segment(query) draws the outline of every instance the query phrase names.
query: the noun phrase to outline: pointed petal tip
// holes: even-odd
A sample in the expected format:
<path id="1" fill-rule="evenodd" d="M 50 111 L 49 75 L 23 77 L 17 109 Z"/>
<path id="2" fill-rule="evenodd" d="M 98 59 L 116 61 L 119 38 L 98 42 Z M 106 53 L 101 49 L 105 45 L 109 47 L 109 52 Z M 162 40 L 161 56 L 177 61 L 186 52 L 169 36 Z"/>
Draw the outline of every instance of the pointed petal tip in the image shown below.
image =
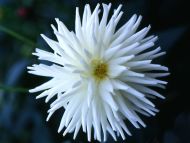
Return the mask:
<path id="1" fill-rule="evenodd" d="M 52 108 L 51 108 L 46 112 L 49 113 L 50 113 Z"/>
<path id="2" fill-rule="evenodd" d="M 163 96 L 159 97 L 164 100 L 165 99 L 167 98 Z"/>
<path id="3" fill-rule="evenodd" d="M 35 89 L 31 89 L 30 88 L 29 93 L 34 93 L 35 91 Z"/>
<path id="4" fill-rule="evenodd" d="M 130 20 L 132 19 L 136 19 L 137 18 L 137 14 L 133 14 Z"/>
<path id="5" fill-rule="evenodd" d="M 37 95 L 35 99 L 39 99 L 45 96 L 42 96 L 38 95 L 38 97 Z"/>
<path id="6" fill-rule="evenodd" d="M 33 52 L 32 55 L 36 55 L 37 57 L 37 53 L 35 52 Z"/>
<path id="7" fill-rule="evenodd" d="M 41 37 L 46 41 L 50 40 L 49 39 L 48 37 L 43 34 L 40 34 Z"/>
<path id="8" fill-rule="evenodd" d="M 149 30 L 151 28 L 151 24 L 149 24 L 147 28 Z"/>
<path id="9" fill-rule="evenodd" d="M 29 70 L 30 70 L 34 67 L 29 66 L 25 67 Z"/>
<path id="10" fill-rule="evenodd" d="M 60 133 L 62 129 L 58 129 L 58 131 L 56 132 Z"/>
<path id="11" fill-rule="evenodd" d="M 41 97 L 37 96 L 36 97 L 35 99 L 39 99 Z"/>
<path id="12" fill-rule="evenodd" d="M 160 66 L 164 69 L 162 70 L 169 71 L 168 67 L 162 66 Z"/>
<path id="13" fill-rule="evenodd" d="M 120 4 L 119 3 L 119 7 L 122 7 L 124 5 Z"/>
<path id="14" fill-rule="evenodd" d="M 139 15 L 139 18 L 142 19 L 144 17 L 141 15 Z"/>
<path id="15" fill-rule="evenodd" d="M 48 97 L 45 99 L 45 103 L 48 103 L 50 99 Z"/>
<path id="16" fill-rule="evenodd" d="M 67 133 L 67 130 L 65 130 L 63 134 L 64 137 Z"/>
<path id="17" fill-rule="evenodd" d="M 55 21 L 58 22 L 59 22 L 59 18 L 55 18 Z"/>
<path id="18" fill-rule="evenodd" d="M 53 114 L 53 112 L 51 113 L 49 113 L 46 119 L 46 122 L 48 122 Z"/>
<path id="19" fill-rule="evenodd" d="M 56 29 L 54 25 L 52 24 L 50 25 L 55 32 L 56 30 Z"/>

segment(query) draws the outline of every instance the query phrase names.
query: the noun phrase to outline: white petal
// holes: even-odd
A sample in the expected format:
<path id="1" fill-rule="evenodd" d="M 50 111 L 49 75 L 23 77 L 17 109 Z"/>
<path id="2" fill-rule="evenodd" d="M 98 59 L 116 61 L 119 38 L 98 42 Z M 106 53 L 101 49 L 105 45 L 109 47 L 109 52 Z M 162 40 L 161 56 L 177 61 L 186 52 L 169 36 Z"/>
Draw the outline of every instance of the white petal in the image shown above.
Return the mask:
<path id="1" fill-rule="evenodd" d="M 125 101 L 125 100 L 122 96 L 118 95 L 116 96 L 116 100 L 117 100 L 119 104 L 118 104 L 120 108 L 121 111 L 123 111 L 125 116 L 130 120 L 133 119 L 131 120 L 135 120 L 135 118 L 133 114 L 132 113 L 129 108 L 130 108 L 132 107 L 128 107 L 128 106 Z"/>
<path id="2" fill-rule="evenodd" d="M 95 81 L 93 79 L 89 79 L 87 93 L 87 98 L 88 106 L 89 108 L 92 101 L 93 97 L 93 96 L 95 92 L 96 88 L 95 85 Z"/>
<path id="3" fill-rule="evenodd" d="M 114 59 L 113 59 L 108 62 L 112 65 L 118 65 L 119 64 L 120 65 L 125 63 L 129 61 L 134 58 L 134 55 L 130 55 L 130 56 L 121 57 Z"/>
<path id="4" fill-rule="evenodd" d="M 81 108 L 81 114 L 82 126 L 83 132 L 86 132 L 86 127 L 87 119 L 87 115 L 89 108 L 87 108 L 87 104 L 84 100 L 84 102 Z"/>
<path id="5" fill-rule="evenodd" d="M 128 46 L 124 47 L 116 53 L 115 52 L 115 57 L 120 57 L 126 55 L 128 55 L 128 52 L 134 49 L 140 45 L 140 44 L 136 42 L 137 43 L 132 44 Z"/>
<path id="6" fill-rule="evenodd" d="M 122 73 L 122 75 L 118 78 L 122 80 L 124 78 L 128 76 L 131 77 L 144 77 L 145 75 L 145 74 L 131 71 L 129 70 L 125 71 L 127 72 Z"/>
<path id="7" fill-rule="evenodd" d="M 114 89 L 127 90 L 130 88 L 123 82 L 119 80 L 112 80 L 112 82 Z"/>
<path id="8" fill-rule="evenodd" d="M 164 71 L 168 71 L 168 68 L 167 67 L 156 64 L 145 64 L 145 65 L 133 67 L 133 69 L 140 72 L 141 71 L 142 72 L 146 71 L 159 70 Z"/>
<path id="9" fill-rule="evenodd" d="M 145 50 L 154 46 L 154 43 L 152 42 L 147 42 L 143 44 L 136 48 L 132 51 L 128 52 L 128 54 L 131 54 L 136 55 L 143 51 L 145 51 Z"/>
<path id="10" fill-rule="evenodd" d="M 112 93 L 113 91 L 113 86 L 110 79 L 108 78 L 107 78 L 103 80 L 100 84 L 102 90 L 105 90 Z"/>
<path id="11" fill-rule="evenodd" d="M 57 83 L 57 80 L 53 79 L 49 80 L 49 81 L 44 83 L 44 84 L 41 85 L 36 87 L 37 88 L 31 89 L 29 91 L 30 93 L 37 92 L 48 89 L 54 86 L 55 83 Z"/>
<path id="12" fill-rule="evenodd" d="M 118 110 L 118 106 L 113 97 L 111 96 L 113 96 L 108 90 L 104 89 L 104 86 L 100 86 L 99 91 L 100 89 L 100 95 L 103 100 L 104 100 L 105 104 L 107 103 L 110 107 L 117 111 Z"/>
<path id="13" fill-rule="evenodd" d="M 139 90 L 139 91 L 153 95 L 163 99 L 164 99 L 166 98 L 157 92 L 147 87 L 140 85 L 134 84 L 133 86 Z"/>
<path id="14" fill-rule="evenodd" d="M 94 101 L 92 104 L 92 114 L 94 125 L 95 131 L 97 135 L 97 138 L 100 142 L 101 140 L 101 135 L 100 120 L 98 114 L 98 110 L 97 112 L 98 108 L 98 106 L 96 102 L 98 101 Z"/>
<path id="15" fill-rule="evenodd" d="M 114 46 L 122 42 L 126 39 L 130 37 L 137 29 L 139 25 L 142 18 L 140 15 L 139 17 L 135 24 L 134 23 L 137 17 L 136 16 L 135 14 L 129 21 L 126 26 L 121 32 L 120 30 L 117 32 L 120 32 L 119 36 L 117 33 L 115 35 L 116 39 L 114 39 L 111 45 L 112 46 Z"/>
<path id="16" fill-rule="evenodd" d="M 166 84 L 167 82 L 162 81 L 150 78 L 144 77 L 130 77 L 128 76 L 127 78 L 127 76 L 122 79 L 125 81 L 135 83 L 144 84 L 151 85 L 160 84 L 158 83 L 162 84 Z"/>
<path id="17" fill-rule="evenodd" d="M 127 70 L 127 67 L 123 66 L 115 65 L 109 65 L 109 71 L 108 75 L 112 78 L 119 76 L 121 73 Z"/>
<path id="18" fill-rule="evenodd" d="M 76 125 L 74 134 L 73 139 L 76 139 L 76 137 L 79 131 L 81 124 L 79 119 Z"/>
<path id="19" fill-rule="evenodd" d="M 146 73 L 146 75 L 152 77 L 152 78 L 163 77 L 170 75 L 170 73 Z"/>
<path id="20" fill-rule="evenodd" d="M 36 53 L 33 53 L 33 55 L 38 56 L 39 61 L 40 60 L 44 60 L 55 63 L 62 65 L 66 64 L 65 63 L 64 60 L 65 62 L 65 58 L 63 57 L 61 57 L 55 54 L 42 50 L 36 48 Z"/>
<path id="21" fill-rule="evenodd" d="M 115 120 L 116 120 L 113 114 L 113 113 L 110 108 L 107 104 L 103 104 L 107 117 L 108 120 L 111 126 L 114 131 L 116 130 L 115 124 Z"/>
<path id="22" fill-rule="evenodd" d="M 125 36 L 125 32 L 126 34 L 131 32 L 129 31 L 134 24 L 137 18 L 137 15 L 136 14 L 134 15 L 130 18 L 131 19 L 127 21 L 126 24 L 123 25 L 115 34 L 113 38 L 116 39 L 118 36 L 119 38 L 121 34 L 122 35 L 123 32 Z M 115 44 L 117 43 L 116 41 Z"/>
<path id="23" fill-rule="evenodd" d="M 41 35 L 43 38 L 48 44 L 55 52 L 56 53 L 57 53 L 63 56 L 64 55 L 64 51 L 59 45 L 59 43 L 53 40 L 52 40 L 44 35 L 45 34 L 41 34 Z"/>
<path id="24" fill-rule="evenodd" d="M 127 46 L 133 43 L 135 43 L 141 41 L 146 35 L 150 29 L 150 26 L 146 27 L 133 35 L 123 42 L 123 45 Z"/>
<path id="25" fill-rule="evenodd" d="M 117 45 L 117 46 L 110 48 L 105 51 L 104 57 L 106 61 L 110 60 L 114 55 L 114 53 L 115 55 L 117 51 L 118 53 L 118 51 L 121 47 L 123 45 Z"/>
<path id="26" fill-rule="evenodd" d="M 159 52 L 161 49 L 160 47 L 157 48 L 151 51 L 143 53 L 143 54 L 138 55 L 133 59 L 137 61 L 142 60 L 151 60 L 151 58 L 150 57 L 155 54 Z"/>
<path id="27" fill-rule="evenodd" d="M 92 120 L 92 116 L 91 112 L 92 112 L 90 108 L 89 111 L 89 112 L 87 116 L 87 131 L 88 141 L 91 141 L 91 134 Z"/>

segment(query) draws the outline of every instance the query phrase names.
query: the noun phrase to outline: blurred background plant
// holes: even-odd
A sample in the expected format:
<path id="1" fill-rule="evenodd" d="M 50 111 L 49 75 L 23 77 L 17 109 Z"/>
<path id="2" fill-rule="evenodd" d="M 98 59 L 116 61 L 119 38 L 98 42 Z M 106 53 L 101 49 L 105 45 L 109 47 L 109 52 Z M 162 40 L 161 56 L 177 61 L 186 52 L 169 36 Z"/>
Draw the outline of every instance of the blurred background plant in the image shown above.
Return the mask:
<path id="1" fill-rule="evenodd" d="M 165 101 L 155 101 L 158 107 L 162 111 L 154 118 L 143 118 L 148 125 L 146 129 L 137 130 L 130 126 L 133 136 L 126 139 L 128 143 L 190 143 L 190 115 L 189 87 L 189 49 L 190 45 L 189 41 L 190 33 L 190 17 L 188 0 L 158 0 L 154 1 L 150 0 L 104 1 L 92 0 L 59 0 L 55 1 L 49 0 L 0 0 L 0 143 L 58 143 L 62 142 L 66 143 L 73 142 L 72 135 L 68 135 L 62 138 L 61 134 L 57 134 L 57 130 L 63 110 L 58 113 L 47 124 L 45 121 L 49 105 L 44 104 L 44 100 L 35 100 L 35 96 L 27 94 L 28 89 L 40 84 L 44 79 L 38 78 L 27 74 L 26 66 L 31 65 L 36 59 L 30 55 L 37 46 L 48 50 L 48 47 L 39 35 L 42 33 L 54 39 L 50 25 L 51 23 L 55 23 L 54 18 L 58 17 L 67 25 L 70 30 L 74 29 L 75 7 L 77 6 L 83 9 L 84 4 L 90 3 L 93 8 L 99 2 L 112 2 L 114 9 L 121 3 L 123 6 L 124 15 L 120 25 L 124 23 L 130 16 L 135 13 L 143 15 L 142 27 L 150 23 L 152 27 L 151 33 L 154 33 L 159 36 L 158 44 L 161 45 L 163 50 L 167 51 L 167 55 L 157 61 L 169 67 L 171 74 L 167 79 L 169 83 L 167 89 L 161 92 L 167 97 Z M 87 142 L 86 135 L 81 132 L 78 136 L 76 142 Z M 108 142 L 114 142 L 109 137 Z"/>

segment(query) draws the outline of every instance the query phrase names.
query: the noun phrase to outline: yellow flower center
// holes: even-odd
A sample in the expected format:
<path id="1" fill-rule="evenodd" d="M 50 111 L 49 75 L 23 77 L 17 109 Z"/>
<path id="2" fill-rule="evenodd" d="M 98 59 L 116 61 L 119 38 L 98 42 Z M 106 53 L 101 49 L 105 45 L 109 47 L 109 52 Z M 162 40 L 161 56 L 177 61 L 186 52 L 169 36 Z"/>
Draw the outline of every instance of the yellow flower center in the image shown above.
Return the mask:
<path id="1" fill-rule="evenodd" d="M 93 60 L 92 63 L 92 74 L 97 81 L 103 80 L 107 75 L 108 73 L 108 64 L 104 62 L 101 60 Z"/>

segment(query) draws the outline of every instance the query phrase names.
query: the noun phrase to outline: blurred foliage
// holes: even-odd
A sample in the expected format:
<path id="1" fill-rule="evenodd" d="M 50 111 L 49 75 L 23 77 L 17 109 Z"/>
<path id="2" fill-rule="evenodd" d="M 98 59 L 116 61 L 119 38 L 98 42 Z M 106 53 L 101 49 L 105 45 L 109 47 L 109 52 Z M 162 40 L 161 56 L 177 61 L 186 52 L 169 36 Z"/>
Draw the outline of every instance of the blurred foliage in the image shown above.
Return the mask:
<path id="1" fill-rule="evenodd" d="M 166 79 L 169 83 L 167 90 L 161 92 L 167 97 L 165 101 L 155 101 L 161 112 L 154 118 L 148 118 L 142 117 L 147 124 L 147 128 L 139 130 L 135 129 L 129 125 L 130 130 L 132 130 L 133 136 L 126 139 L 128 143 L 190 143 L 190 121 L 189 102 L 188 98 L 189 92 L 189 54 L 188 50 L 190 46 L 189 42 L 190 32 L 190 17 L 188 0 L 159 0 L 155 1 L 149 0 L 136 0 L 118 1 L 114 0 L 110 1 L 86 0 L 59 0 L 55 1 L 49 0 L 0 0 L 0 143 L 58 143 L 62 142 L 66 143 L 73 142 L 72 138 L 72 134 L 64 137 L 57 133 L 57 130 L 63 111 L 58 112 L 47 124 L 45 121 L 49 105 L 44 104 L 43 100 L 36 101 L 33 95 L 29 96 L 27 90 L 43 82 L 43 79 L 33 76 L 27 74 L 26 66 L 38 61 L 30 55 L 36 47 L 48 49 L 48 47 L 39 35 L 43 33 L 52 38 L 55 38 L 50 27 L 51 23 L 55 24 L 54 18 L 58 17 L 67 25 L 69 29 L 74 29 L 75 7 L 80 7 L 82 11 L 84 5 L 89 2 L 93 8 L 99 2 L 112 2 L 114 9 L 122 2 L 124 14 L 120 25 L 127 21 L 127 19 L 135 13 L 143 15 L 143 19 L 142 26 L 147 25 L 151 22 L 152 28 L 151 33 L 156 33 L 160 39 L 158 43 L 168 54 L 158 62 L 168 66 L 171 72 L 171 76 Z M 80 132 L 75 142 L 87 142 L 85 133 Z M 110 143 L 114 141 L 109 137 L 107 142 Z"/>

